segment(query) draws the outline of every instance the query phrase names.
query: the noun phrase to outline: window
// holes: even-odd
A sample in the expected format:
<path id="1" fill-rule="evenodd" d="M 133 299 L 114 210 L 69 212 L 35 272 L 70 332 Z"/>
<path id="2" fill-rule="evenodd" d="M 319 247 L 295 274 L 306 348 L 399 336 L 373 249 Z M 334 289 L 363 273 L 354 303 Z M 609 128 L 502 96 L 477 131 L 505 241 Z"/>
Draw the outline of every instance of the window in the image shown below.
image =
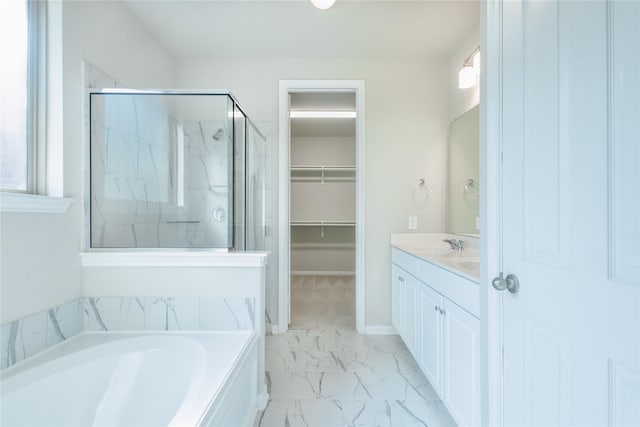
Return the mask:
<path id="1" fill-rule="evenodd" d="M 63 197 L 63 154 L 62 31 L 62 2 L 45 0 L 0 0 L 0 212 L 65 212 L 73 199 Z"/>
<path id="2" fill-rule="evenodd" d="M 0 81 L 0 153 L 1 157 L 0 170 L 0 187 L 4 190 L 28 192 L 32 189 L 33 180 L 30 176 L 32 169 L 31 160 L 34 150 L 29 146 L 32 139 L 29 130 L 31 126 L 28 112 L 30 107 L 29 96 L 33 91 L 29 86 L 31 68 L 29 58 L 31 53 L 29 32 L 28 5 L 27 0 L 21 1 L 3 1 L 0 5 L 0 42 L 2 58 L 0 64 L 2 77 Z"/>

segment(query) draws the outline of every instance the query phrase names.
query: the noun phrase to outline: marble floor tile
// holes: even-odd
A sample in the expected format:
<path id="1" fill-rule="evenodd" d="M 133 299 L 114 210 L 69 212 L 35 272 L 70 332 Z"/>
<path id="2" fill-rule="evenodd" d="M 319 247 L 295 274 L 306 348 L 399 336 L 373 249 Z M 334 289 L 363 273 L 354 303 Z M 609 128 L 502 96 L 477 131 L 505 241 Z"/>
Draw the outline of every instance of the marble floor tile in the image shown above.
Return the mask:
<path id="1" fill-rule="evenodd" d="M 267 382 L 270 399 L 265 410 L 257 414 L 253 427 L 303 427 L 410 426 L 449 427 L 455 426 L 443 403 L 424 375 L 399 336 L 360 335 L 355 330 L 355 277 L 341 276 L 293 276 L 291 282 L 292 308 L 290 329 L 286 334 L 267 335 L 266 340 L 266 360 Z"/>
<path id="2" fill-rule="evenodd" d="M 269 401 L 265 410 L 256 419 L 254 427 L 281 427 L 285 426 L 296 427 L 300 426 L 309 427 L 392 427 L 412 427 L 417 426 L 426 427 L 456 427 L 441 401 L 423 402 L 417 401 L 383 400 L 341 400 L 337 399 L 319 400 L 298 399 L 290 400 L 280 400 L 274 399 Z"/>
<path id="3" fill-rule="evenodd" d="M 266 352 L 266 370 L 272 372 L 297 372 L 301 373 L 308 372 L 337 372 L 339 371 L 346 372 L 346 368 L 334 351 L 303 351 L 297 350 L 284 352 L 274 351 Z"/>

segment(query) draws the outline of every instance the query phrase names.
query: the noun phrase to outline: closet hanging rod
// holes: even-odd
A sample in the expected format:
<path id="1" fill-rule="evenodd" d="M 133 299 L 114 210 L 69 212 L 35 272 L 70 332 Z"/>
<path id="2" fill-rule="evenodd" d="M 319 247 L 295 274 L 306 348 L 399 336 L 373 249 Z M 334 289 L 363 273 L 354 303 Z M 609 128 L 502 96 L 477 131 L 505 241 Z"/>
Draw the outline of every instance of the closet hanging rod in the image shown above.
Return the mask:
<path id="1" fill-rule="evenodd" d="M 297 226 L 310 227 L 308 226 L 320 227 L 320 238 L 325 239 L 325 227 L 354 227 L 356 224 L 352 221 L 291 221 L 291 226 Z"/>
<path id="2" fill-rule="evenodd" d="M 314 182 L 318 181 L 322 182 L 324 181 L 345 182 L 351 182 L 355 181 L 355 177 L 324 177 L 324 179 L 321 177 L 291 177 L 291 181 L 293 182 L 300 181 L 305 181 Z"/>

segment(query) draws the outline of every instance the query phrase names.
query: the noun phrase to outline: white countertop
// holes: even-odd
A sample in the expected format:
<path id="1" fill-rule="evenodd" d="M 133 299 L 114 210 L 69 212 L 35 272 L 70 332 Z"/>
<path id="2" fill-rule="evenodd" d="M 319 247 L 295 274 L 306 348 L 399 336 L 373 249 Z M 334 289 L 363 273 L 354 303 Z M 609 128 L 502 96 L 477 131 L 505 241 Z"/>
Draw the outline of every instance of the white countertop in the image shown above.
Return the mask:
<path id="1" fill-rule="evenodd" d="M 479 239 L 471 237 L 461 236 L 444 233 L 400 233 L 391 235 L 391 245 L 396 248 L 408 253 L 421 259 L 436 265 L 477 283 L 479 280 L 480 257 L 479 248 Z M 445 239 L 456 239 L 465 241 L 465 249 L 459 254 L 452 250 L 448 243 L 441 241 Z"/>

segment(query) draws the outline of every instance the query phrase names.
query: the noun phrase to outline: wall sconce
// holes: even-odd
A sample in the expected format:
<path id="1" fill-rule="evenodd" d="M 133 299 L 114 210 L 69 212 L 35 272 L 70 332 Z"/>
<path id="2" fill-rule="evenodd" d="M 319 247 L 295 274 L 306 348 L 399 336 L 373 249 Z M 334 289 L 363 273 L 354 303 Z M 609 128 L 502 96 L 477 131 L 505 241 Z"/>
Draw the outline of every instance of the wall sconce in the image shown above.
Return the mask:
<path id="1" fill-rule="evenodd" d="M 478 47 L 464 60 L 462 69 L 459 72 L 459 88 L 464 89 L 471 88 L 477 84 L 477 78 L 480 72 L 480 47 Z"/>
<path id="2" fill-rule="evenodd" d="M 330 8 L 335 2 L 337 0 L 310 0 L 315 7 L 322 10 Z"/>

